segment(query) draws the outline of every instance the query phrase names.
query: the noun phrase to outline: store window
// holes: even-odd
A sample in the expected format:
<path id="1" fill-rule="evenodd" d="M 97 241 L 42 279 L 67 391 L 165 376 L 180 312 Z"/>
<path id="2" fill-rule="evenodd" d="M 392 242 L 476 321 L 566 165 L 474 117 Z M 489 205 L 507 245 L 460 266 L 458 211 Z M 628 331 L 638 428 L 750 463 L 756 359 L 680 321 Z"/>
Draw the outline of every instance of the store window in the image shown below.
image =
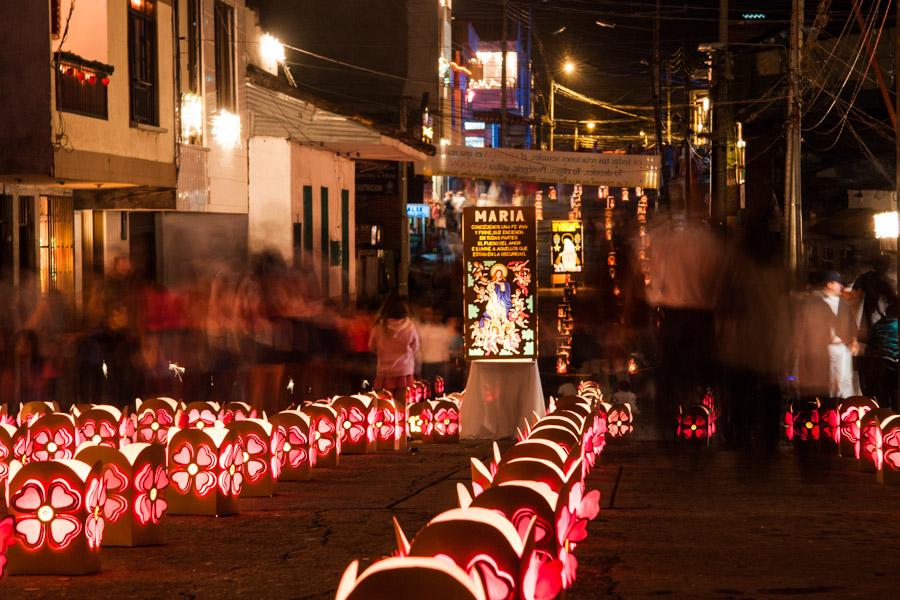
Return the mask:
<path id="1" fill-rule="evenodd" d="M 129 89 L 130 93 L 130 116 L 132 123 L 158 126 L 157 91 L 157 42 L 155 0 L 128 0 Z"/>

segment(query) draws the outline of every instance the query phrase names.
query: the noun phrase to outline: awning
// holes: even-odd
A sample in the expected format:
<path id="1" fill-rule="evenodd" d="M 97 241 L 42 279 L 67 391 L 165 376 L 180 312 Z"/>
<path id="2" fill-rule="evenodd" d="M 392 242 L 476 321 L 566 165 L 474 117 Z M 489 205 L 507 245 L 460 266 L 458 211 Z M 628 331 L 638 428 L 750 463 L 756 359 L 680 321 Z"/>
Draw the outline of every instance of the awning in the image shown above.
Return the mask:
<path id="1" fill-rule="evenodd" d="M 395 161 L 405 161 L 421 163 L 428 158 L 426 154 L 394 138 L 380 135 L 377 140 L 342 141 L 338 142 L 322 141 L 320 146 L 347 158 L 354 159 Z"/>

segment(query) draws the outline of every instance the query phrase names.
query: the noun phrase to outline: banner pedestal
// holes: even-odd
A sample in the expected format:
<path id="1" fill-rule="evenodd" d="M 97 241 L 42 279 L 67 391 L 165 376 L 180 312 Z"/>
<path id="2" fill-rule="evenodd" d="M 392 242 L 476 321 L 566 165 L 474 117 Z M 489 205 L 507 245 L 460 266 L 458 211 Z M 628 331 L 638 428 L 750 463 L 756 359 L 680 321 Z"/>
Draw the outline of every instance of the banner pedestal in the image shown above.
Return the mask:
<path id="1" fill-rule="evenodd" d="M 536 361 L 502 360 L 498 361 L 482 360 L 472 362 L 460 412 L 460 437 L 464 439 L 494 439 L 515 438 L 517 427 L 523 428 L 525 420 L 533 421 L 535 411 L 540 418 L 546 414 L 540 376 Z"/>

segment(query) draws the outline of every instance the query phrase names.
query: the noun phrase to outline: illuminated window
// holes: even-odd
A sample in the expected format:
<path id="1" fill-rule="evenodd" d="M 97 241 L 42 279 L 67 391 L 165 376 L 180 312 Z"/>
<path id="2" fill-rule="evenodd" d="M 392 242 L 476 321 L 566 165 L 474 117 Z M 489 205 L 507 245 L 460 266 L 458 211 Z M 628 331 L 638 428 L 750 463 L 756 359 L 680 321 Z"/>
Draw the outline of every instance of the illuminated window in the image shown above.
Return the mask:
<path id="1" fill-rule="evenodd" d="M 38 203 L 38 257 L 41 289 L 44 293 L 55 290 L 68 294 L 73 292 L 74 278 L 74 255 L 73 236 L 74 220 L 73 203 L 72 198 L 40 196 Z"/>
<path id="2" fill-rule="evenodd" d="M 473 81 L 471 85 L 475 88 L 486 89 L 498 89 L 501 87 L 502 73 L 502 52 L 498 51 L 483 51 L 476 54 L 482 66 L 482 78 L 478 81 Z M 506 63 L 507 65 L 507 87 L 515 87 L 517 74 L 517 53 L 513 51 L 508 51 Z"/>

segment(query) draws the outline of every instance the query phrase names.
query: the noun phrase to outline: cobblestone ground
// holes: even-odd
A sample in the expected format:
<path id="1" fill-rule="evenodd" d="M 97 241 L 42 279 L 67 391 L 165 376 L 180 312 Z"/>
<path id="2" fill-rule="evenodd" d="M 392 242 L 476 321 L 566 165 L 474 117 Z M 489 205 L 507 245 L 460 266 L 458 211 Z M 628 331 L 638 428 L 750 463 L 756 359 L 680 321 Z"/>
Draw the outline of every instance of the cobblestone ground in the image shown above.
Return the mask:
<path id="1" fill-rule="evenodd" d="M 772 456 L 663 446 L 645 441 L 610 446 L 588 484 L 603 491 L 603 511 L 590 528 L 590 538 L 578 547 L 579 578 L 568 599 L 657 597 L 692 598 L 849 597 L 881 598 L 892 596 L 900 582 L 895 565 L 900 543 L 893 534 L 900 505 L 900 489 L 876 485 L 873 475 L 857 473 L 855 463 L 842 460 L 803 459 L 789 449 Z M 464 442 L 457 446 L 426 446 L 415 453 L 345 456 L 339 469 L 317 470 L 314 482 L 282 483 L 275 498 L 241 500 L 241 515 L 226 518 L 166 517 L 167 544 L 157 547 L 103 549 L 103 573 L 86 577 L 11 577 L 0 582 L 0 598 L 207 598 L 230 597 L 331 599 L 345 566 L 356 557 L 365 565 L 395 550 L 390 516 L 395 514 L 410 537 L 435 514 L 456 505 L 455 483 L 469 481 L 468 456 L 488 456 L 488 442 Z"/>

